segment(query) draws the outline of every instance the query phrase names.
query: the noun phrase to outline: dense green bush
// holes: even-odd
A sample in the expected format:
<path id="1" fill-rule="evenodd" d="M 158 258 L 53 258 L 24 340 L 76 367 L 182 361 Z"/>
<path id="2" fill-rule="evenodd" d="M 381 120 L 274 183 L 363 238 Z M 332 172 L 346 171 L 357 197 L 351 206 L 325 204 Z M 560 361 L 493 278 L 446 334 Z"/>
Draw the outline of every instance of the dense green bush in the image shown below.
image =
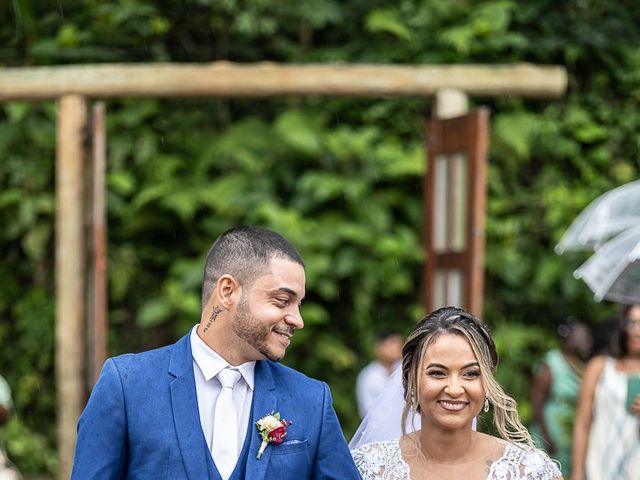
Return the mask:
<path id="1" fill-rule="evenodd" d="M 38 1 L 18 0 L 0 5 L 5 22 L 0 28 L 1 59 L 5 67 L 96 62 L 214 61 L 353 62 L 430 64 L 527 62 L 566 65 L 570 78 L 568 94 L 561 100 L 473 99 L 474 104 L 490 106 L 492 113 L 487 222 L 485 319 L 493 327 L 502 357 L 500 378 L 521 403 L 523 417 L 530 419 L 529 386 L 531 368 L 542 352 L 555 343 L 555 327 L 571 314 L 594 323 L 613 312 L 611 305 L 595 305 L 587 288 L 570 275 L 585 256 L 557 257 L 551 249 L 575 215 L 596 195 L 638 177 L 640 69 L 638 10 L 634 2 L 582 0 L 557 3 L 550 0 L 515 1 L 365 0 L 246 0 L 146 0 Z M 291 237 L 308 263 L 308 296 L 303 312 L 307 327 L 296 335 L 285 362 L 331 384 L 338 413 L 348 437 L 358 423 L 353 392 L 356 373 L 369 360 L 375 332 L 393 326 L 406 333 L 419 317 L 422 253 L 421 179 L 425 170 L 422 117 L 430 103 L 420 99 L 380 99 L 285 98 L 264 100 L 125 100 L 108 102 L 108 167 L 110 352 L 137 351 L 175 340 L 198 320 L 201 266 L 207 246 L 224 228 L 244 222 L 269 226 Z M 53 348 L 54 289 L 53 284 L 55 105 L 13 102 L 0 106 L 0 242 L 3 260 L 0 264 L 0 371 L 13 386 L 17 415 L 3 434 L 11 455 L 25 472 L 55 471 Z"/>

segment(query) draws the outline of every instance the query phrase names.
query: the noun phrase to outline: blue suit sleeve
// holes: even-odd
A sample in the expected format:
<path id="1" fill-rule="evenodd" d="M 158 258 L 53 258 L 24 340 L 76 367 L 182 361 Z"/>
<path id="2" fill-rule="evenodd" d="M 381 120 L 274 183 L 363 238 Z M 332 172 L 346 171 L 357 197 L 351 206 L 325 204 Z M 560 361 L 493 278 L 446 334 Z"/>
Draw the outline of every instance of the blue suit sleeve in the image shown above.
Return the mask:
<path id="1" fill-rule="evenodd" d="M 113 480 L 126 478 L 127 452 L 127 438 L 126 415 L 123 389 L 121 379 L 116 364 L 112 359 L 108 359 L 103 367 L 100 377 L 93 390 L 86 407 L 79 419 L 78 426 L 78 432 L 74 462 L 71 476 L 71 480 Z"/>
<path id="2" fill-rule="evenodd" d="M 345 440 L 334 409 L 332 403 L 332 399 L 329 387 L 323 383 L 324 390 L 323 401 L 323 416 L 321 424 L 321 430 L 317 453 L 313 467 L 314 479 L 357 480 L 361 479 Z"/>

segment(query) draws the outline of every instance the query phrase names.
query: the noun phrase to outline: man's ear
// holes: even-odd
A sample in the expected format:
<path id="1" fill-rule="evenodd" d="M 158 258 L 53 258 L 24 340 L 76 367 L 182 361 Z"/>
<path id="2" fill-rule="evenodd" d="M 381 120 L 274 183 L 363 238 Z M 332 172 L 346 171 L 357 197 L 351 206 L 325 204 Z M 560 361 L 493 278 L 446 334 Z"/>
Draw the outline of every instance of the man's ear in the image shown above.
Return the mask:
<path id="1" fill-rule="evenodd" d="M 221 308 L 229 309 L 234 303 L 238 297 L 241 287 L 239 283 L 232 275 L 224 274 L 218 278 L 216 291 L 217 290 Z"/>

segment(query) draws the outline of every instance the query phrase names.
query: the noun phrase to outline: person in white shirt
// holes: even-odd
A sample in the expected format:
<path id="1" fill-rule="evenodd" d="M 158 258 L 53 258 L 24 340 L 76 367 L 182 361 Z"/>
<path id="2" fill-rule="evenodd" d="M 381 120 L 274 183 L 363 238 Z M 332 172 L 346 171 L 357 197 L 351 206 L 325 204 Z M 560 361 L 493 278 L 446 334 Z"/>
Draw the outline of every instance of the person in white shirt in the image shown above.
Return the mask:
<path id="1" fill-rule="evenodd" d="M 363 368 L 357 377 L 356 386 L 356 396 L 360 417 L 364 417 L 378 395 L 382 390 L 388 378 L 401 361 L 402 355 L 403 338 L 399 333 L 391 331 L 379 333 L 376 338 L 374 347 L 374 351 L 376 359 Z"/>
<path id="2" fill-rule="evenodd" d="M 0 374 L 0 427 L 4 426 L 9 420 L 11 415 L 11 411 L 13 407 L 11 396 L 11 391 L 9 386 L 5 379 Z M 22 478 L 17 470 L 9 460 L 7 454 L 4 449 L 3 445 L 0 445 L 0 480 L 18 480 Z"/>
<path id="3" fill-rule="evenodd" d="M 0 374 L 0 426 L 4 425 L 9 419 L 11 410 L 12 408 L 11 391 L 9 386 L 5 379 Z"/>

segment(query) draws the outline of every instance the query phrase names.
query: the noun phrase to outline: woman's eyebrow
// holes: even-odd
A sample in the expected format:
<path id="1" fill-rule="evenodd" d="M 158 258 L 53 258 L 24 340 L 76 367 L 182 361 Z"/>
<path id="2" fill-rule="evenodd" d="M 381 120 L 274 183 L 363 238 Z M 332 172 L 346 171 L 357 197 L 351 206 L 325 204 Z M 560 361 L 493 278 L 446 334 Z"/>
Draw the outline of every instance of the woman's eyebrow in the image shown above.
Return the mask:
<path id="1" fill-rule="evenodd" d="M 441 364 L 437 363 L 432 363 L 426 366 L 428 367 L 425 368 L 435 368 L 448 369 L 447 367 Z"/>
<path id="2" fill-rule="evenodd" d="M 439 368 L 448 370 L 449 368 L 444 365 L 437 363 L 432 363 L 426 366 L 426 368 Z M 479 362 L 472 362 L 470 363 L 465 365 L 460 368 L 462 369 L 468 368 L 470 367 L 479 366 Z"/>

